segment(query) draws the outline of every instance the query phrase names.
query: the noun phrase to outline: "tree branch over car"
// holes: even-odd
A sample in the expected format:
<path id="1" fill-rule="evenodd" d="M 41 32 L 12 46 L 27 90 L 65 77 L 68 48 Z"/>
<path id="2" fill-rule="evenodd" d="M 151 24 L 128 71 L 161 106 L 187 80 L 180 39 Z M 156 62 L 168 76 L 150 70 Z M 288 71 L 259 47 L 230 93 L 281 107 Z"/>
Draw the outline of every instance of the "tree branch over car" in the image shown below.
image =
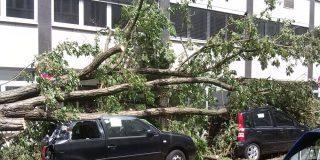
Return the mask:
<path id="1" fill-rule="evenodd" d="M 39 56 L 35 59 L 35 71 L 37 83 L 10 91 L 0 92 L 0 130 L 14 130 L 23 129 L 24 119 L 31 120 L 41 120 L 50 119 L 60 114 L 70 115 L 74 106 L 61 107 L 61 102 L 66 103 L 84 100 L 95 102 L 97 106 L 84 107 L 76 108 L 84 113 L 75 114 L 82 118 L 90 117 L 104 113 L 110 114 L 119 113 L 129 114 L 138 116 L 142 115 L 159 116 L 168 115 L 172 116 L 186 114 L 210 115 L 225 114 L 226 110 L 222 112 L 205 110 L 199 106 L 210 99 L 204 93 L 205 88 L 216 90 L 217 88 L 232 91 L 230 95 L 233 99 L 227 112 L 232 113 L 249 104 L 258 104 L 273 103 L 281 96 L 290 96 L 307 103 L 311 95 L 303 90 L 306 86 L 294 89 L 304 94 L 297 95 L 288 91 L 289 94 L 283 94 L 288 90 L 296 87 L 296 83 L 283 84 L 266 80 L 256 80 L 249 83 L 241 83 L 235 74 L 229 67 L 233 62 L 244 60 L 259 60 L 262 69 L 267 68 L 270 64 L 279 68 L 280 60 L 288 63 L 288 74 L 292 73 L 294 64 L 289 60 L 294 59 L 305 64 L 320 62 L 320 58 L 317 53 L 320 49 L 320 40 L 318 28 L 303 35 L 295 35 L 291 25 L 290 21 L 282 21 L 279 34 L 272 36 L 261 36 L 258 32 L 257 27 L 252 17 L 244 17 L 240 19 L 228 19 L 228 27 L 223 28 L 219 33 L 208 38 L 205 44 L 201 45 L 191 43 L 188 47 L 183 46 L 190 56 L 179 55 L 172 50 L 172 43 L 163 39 L 163 30 L 167 30 L 171 35 L 176 36 L 175 30 L 166 13 L 160 9 L 155 1 L 149 0 L 138 0 L 131 5 L 123 7 L 123 20 L 127 23 L 108 31 L 105 48 L 101 49 L 97 39 L 94 44 L 79 44 L 75 42 L 63 42 L 47 53 Z M 85 56 L 94 58 L 84 69 L 77 70 L 70 68 L 64 58 L 67 54 L 74 57 Z M 80 90 L 82 80 L 93 79 L 98 81 L 98 85 L 94 88 Z M 288 112 L 296 113 L 297 108 L 283 102 Z M 39 75 L 45 72 L 54 76 L 51 78 L 44 78 Z M 306 116 L 302 114 L 295 114 L 296 117 L 307 120 Z M 273 1 L 269 1 L 272 10 Z M 144 103 L 126 103 L 139 101 Z M 261 91 L 273 91 L 266 93 Z M 215 102 L 211 99 L 210 104 Z"/>

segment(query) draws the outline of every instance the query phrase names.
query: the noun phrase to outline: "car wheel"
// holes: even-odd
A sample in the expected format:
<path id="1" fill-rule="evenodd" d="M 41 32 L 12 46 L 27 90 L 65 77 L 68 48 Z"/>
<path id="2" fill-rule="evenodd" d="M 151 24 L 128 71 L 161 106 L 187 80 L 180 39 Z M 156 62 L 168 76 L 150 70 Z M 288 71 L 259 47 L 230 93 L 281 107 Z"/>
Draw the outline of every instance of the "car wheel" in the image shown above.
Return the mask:
<path id="1" fill-rule="evenodd" d="M 254 160 L 258 160 L 260 157 L 260 149 L 258 145 L 254 143 L 249 144 L 246 148 L 245 151 L 245 153 L 244 154 L 246 159 Z"/>
<path id="2" fill-rule="evenodd" d="M 172 151 L 167 155 L 166 160 L 186 160 L 185 154 L 180 150 L 174 150 Z"/>

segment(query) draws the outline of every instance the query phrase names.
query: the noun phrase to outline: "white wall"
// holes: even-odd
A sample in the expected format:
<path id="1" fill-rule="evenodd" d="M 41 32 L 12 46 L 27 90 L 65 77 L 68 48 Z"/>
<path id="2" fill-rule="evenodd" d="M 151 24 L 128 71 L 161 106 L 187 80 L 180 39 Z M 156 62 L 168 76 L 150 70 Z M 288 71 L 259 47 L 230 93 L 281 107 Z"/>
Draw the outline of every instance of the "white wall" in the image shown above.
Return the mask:
<path id="1" fill-rule="evenodd" d="M 213 0 L 212 3 L 212 10 L 223 12 L 233 13 L 234 14 L 243 15 L 246 11 L 246 0 L 227 0 L 229 1 L 223 0 Z M 191 3 L 190 6 L 201 8 L 207 8 L 208 1 L 206 0 L 196 0 L 196 2 L 195 3 Z M 171 3 L 174 3 L 181 2 L 181 0 L 170 0 Z"/>
<path id="2" fill-rule="evenodd" d="M 73 29 L 60 28 L 54 27 L 52 30 L 52 48 L 56 47 L 59 43 L 61 43 L 65 41 L 77 41 L 79 44 L 88 43 L 94 44 L 94 40 L 96 35 L 94 31 L 88 31 Z M 87 65 L 91 62 L 93 58 L 90 56 L 82 56 L 78 58 L 69 56 L 65 57 L 68 62 L 70 67 L 80 69 L 84 68 Z M 100 45 L 101 49 L 103 49 L 105 42 L 106 38 L 104 37 L 100 37 Z"/>
<path id="3" fill-rule="evenodd" d="M 30 64 L 33 60 L 34 56 L 38 54 L 38 29 L 36 25 L 25 25 L 14 23 L 6 23 L 0 22 L 0 57 L 1 55 L 0 62 L 0 67 L 25 67 Z"/>
<path id="4" fill-rule="evenodd" d="M 283 0 L 279 0 L 279 3 L 277 3 L 276 8 L 277 9 L 273 10 L 271 15 L 274 20 L 275 20 L 278 18 L 283 18 L 291 20 L 294 20 L 295 22 L 294 24 L 307 27 L 309 26 L 309 13 L 310 1 L 308 0 L 294 0 L 294 9 L 286 8 L 284 8 Z M 259 16 L 260 14 L 266 7 L 264 0 L 254 0 L 254 15 L 255 15 Z"/>
<path id="5" fill-rule="evenodd" d="M 286 67 L 288 63 L 283 61 L 280 61 L 280 65 L 278 68 L 274 66 L 271 65 L 271 61 L 268 66 L 265 70 L 262 70 L 261 67 L 260 62 L 256 59 L 254 59 L 252 63 L 252 74 L 253 78 L 270 78 L 280 80 L 307 80 L 308 74 L 308 69 L 305 65 L 304 67 L 301 62 L 293 60 L 291 61 L 297 64 L 297 66 L 293 68 L 294 72 L 288 76 L 287 74 L 286 76 Z"/>

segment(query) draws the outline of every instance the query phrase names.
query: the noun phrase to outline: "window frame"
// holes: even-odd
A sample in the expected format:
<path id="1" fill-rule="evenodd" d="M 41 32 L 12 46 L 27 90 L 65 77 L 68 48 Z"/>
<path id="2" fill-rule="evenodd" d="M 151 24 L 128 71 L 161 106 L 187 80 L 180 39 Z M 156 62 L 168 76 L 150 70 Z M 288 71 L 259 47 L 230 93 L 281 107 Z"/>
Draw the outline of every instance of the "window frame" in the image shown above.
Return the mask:
<path id="1" fill-rule="evenodd" d="M 105 127 L 105 133 L 106 139 L 125 139 L 138 138 L 142 138 L 147 137 L 147 131 L 150 130 L 157 133 L 158 136 L 159 131 L 157 129 L 156 130 L 154 126 L 149 124 L 142 120 L 138 118 L 129 118 L 113 117 L 108 117 L 110 118 L 102 119 L 103 122 L 102 122 Z M 106 120 L 112 118 L 117 118 L 121 120 L 121 121 L 126 120 L 134 121 L 135 120 L 139 121 L 139 122 L 145 126 L 146 126 L 146 135 L 132 136 L 118 136 L 110 137 L 109 135 L 109 131 L 108 127 L 109 128 L 107 123 L 105 123 L 105 119 Z M 122 125 L 121 127 L 123 127 Z"/>
<path id="2" fill-rule="evenodd" d="M 252 117 L 253 124 L 254 128 L 273 128 L 274 126 L 274 122 L 272 118 L 272 117 L 271 113 L 272 114 L 270 110 L 258 110 L 256 111 L 255 111 L 251 114 L 253 114 Z M 271 124 L 267 126 L 259 125 L 257 125 L 255 117 L 257 114 L 262 113 L 263 111 L 264 115 L 266 113 L 268 113 L 268 116 Z"/>
<path id="3" fill-rule="evenodd" d="M 70 128 L 72 128 L 70 138 L 68 138 L 72 141 L 78 141 L 89 140 L 104 139 L 105 137 L 104 131 L 103 128 L 100 123 L 96 120 L 84 120 L 80 121 L 76 121 L 74 122 L 69 126 L 73 126 Z M 92 138 L 78 139 L 73 139 L 73 133 L 72 133 L 74 128 L 77 124 L 78 123 L 82 123 L 84 122 L 95 122 L 97 126 L 98 132 L 100 133 L 100 137 L 96 138 Z"/>
<path id="4" fill-rule="evenodd" d="M 281 127 L 295 127 L 295 122 L 291 117 L 284 113 L 280 111 L 275 110 L 273 114 L 276 126 Z M 286 117 L 287 118 L 291 120 L 292 124 L 293 125 L 280 125 L 277 120 L 277 113 L 281 114 L 281 115 Z"/>
<path id="5" fill-rule="evenodd" d="M 285 9 L 294 9 L 294 6 L 295 6 L 295 0 L 285 0 L 283 1 L 283 6 Z M 288 6 L 291 5 L 292 2 L 292 6 Z M 291 2 L 291 1 L 293 1 Z M 289 2 L 290 1 L 290 2 Z"/>
<path id="6" fill-rule="evenodd" d="M 52 27 L 55 28 L 70 29 L 74 30 L 74 29 L 86 31 L 91 31 L 96 32 L 107 27 L 111 28 L 111 21 L 108 19 L 111 19 L 111 4 L 112 3 L 99 1 L 99 2 L 103 3 L 107 3 L 106 8 L 106 27 L 101 27 L 84 25 L 84 0 L 79 0 L 79 23 L 77 24 L 66 23 L 60 22 L 55 22 L 54 19 L 54 9 L 55 8 L 51 9 L 51 19 Z M 54 0 L 51 0 L 51 6 L 54 6 Z"/>
<path id="7" fill-rule="evenodd" d="M 38 24 L 38 1 L 40 0 L 34 0 L 34 15 L 33 19 L 22 18 L 18 17 L 8 17 L 7 14 L 7 7 L 6 0 L 0 0 L 0 21 L 11 22 L 15 23 L 30 24 L 34 25 Z"/>

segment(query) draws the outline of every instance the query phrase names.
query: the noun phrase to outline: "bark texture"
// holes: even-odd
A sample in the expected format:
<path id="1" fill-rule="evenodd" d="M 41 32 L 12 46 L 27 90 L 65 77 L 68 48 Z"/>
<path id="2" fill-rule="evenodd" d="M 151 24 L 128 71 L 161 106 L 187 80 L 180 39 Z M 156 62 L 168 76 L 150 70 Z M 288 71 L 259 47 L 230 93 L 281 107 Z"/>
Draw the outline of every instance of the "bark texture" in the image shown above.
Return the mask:
<path id="1" fill-rule="evenodd" d="M 80 119 L 93 119 L 98 118 L 103 116 L 114 115 L 124 115 L 140 117 L 154 117 L 158 116 L 177 115 L 204 115 L 213 116 L 223 114 L 228 112 L 225 108 L 217 109 L 209 109 L 211 110 L 206 109 L 190 108 L 174 107 L 170 107 L 168 108 L 154 108 L 138 111 L 123 111 L 116 113 L 111 113 L 113 114 L 107 113 L 67 113 L 67 116 L 75 116 L 79 118 Z M 8 118 L 4 117 L 0 118 L 0 131 L 24 130 L 24 121 L 27 120 L 38 120 L 55 121 L 56 119 L 57 118 L 47 113 L 40 109 L 35 109 L 24 114 L 26 115 L 22 118 Z M 22 114 L 18 114 L 19 117 Z"/>

